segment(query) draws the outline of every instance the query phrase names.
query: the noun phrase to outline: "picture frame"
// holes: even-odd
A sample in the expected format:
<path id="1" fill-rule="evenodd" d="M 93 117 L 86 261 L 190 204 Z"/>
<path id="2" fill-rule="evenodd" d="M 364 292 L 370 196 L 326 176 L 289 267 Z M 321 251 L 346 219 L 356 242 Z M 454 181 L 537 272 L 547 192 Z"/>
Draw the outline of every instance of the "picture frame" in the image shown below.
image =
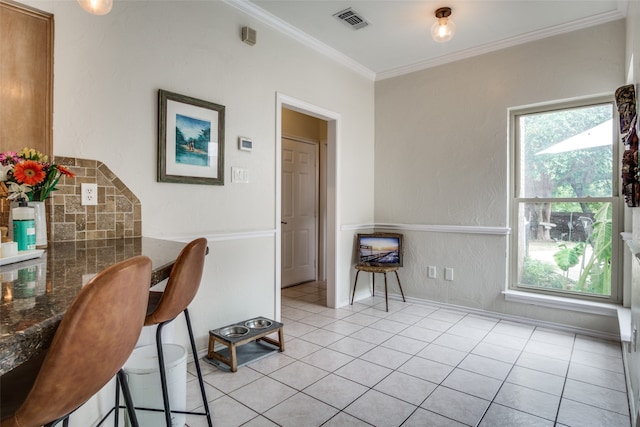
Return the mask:
<path id="1" fill-rule="evenodd" d="M 377 232 L 375 233 L 361 233 L 357 234 L 357 264 L 362 266 L 385 267 L 403 267 L 403 235 L 398 233 L 387 233 Z"/>
<path id="2" fill-rule="evenodd" d="M 224 185 L 225 106 L 160 89 L 158 93 L 158 149 L 157 178 L 158 182 L 213 185 Z"/>

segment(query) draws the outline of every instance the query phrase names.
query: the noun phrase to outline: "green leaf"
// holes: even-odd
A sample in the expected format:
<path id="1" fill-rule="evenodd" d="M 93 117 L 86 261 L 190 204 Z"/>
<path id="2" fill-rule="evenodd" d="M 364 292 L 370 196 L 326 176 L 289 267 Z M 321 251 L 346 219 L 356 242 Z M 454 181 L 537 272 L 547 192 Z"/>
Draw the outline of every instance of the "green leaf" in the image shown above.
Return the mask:
<path id="1" fill-rule="evenodd" d="M 584 243 L 577 243 L 573 248 L 569 248 L 566 244 L 558 244 L 560 250 L 553 255 L 554 259 L 556 263 L 560 269 L 566 272 L 572 267 L 578 264 L 580 257 L 584 252 Z"/>

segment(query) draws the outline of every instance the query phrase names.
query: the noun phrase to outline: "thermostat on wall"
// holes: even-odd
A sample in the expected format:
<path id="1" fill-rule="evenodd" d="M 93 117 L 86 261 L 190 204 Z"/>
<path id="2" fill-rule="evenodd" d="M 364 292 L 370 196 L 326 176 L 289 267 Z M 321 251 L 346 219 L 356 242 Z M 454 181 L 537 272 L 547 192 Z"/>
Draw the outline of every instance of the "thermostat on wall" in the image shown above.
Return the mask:
<path id="1" fill-rule="evenodd" d="M 241 150 L 247 151 L 251 151 L 253 147 L 253 143 L 251 139 L 243 137 L 239 137 L 239 142 L 238 142 L 240 151 Z"/>

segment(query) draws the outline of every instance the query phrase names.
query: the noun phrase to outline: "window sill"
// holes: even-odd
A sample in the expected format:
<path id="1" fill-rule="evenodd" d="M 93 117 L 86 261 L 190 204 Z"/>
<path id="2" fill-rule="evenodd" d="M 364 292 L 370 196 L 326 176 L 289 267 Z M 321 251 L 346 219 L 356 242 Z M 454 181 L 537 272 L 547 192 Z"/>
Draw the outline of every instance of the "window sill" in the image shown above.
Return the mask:
<path id="1" fill-rule="evenodd" d="M 618 307 L 618 318 L 620 334 L 620 338 L 622 342 L 627 343 L 631 343 L 631 308 Z"/>
<path id="2" fill-rule="evenodd" d="M 557 296 L 512 290 L 507 290 L 503 292 L 507 301 L 543 306 L 561 309 L 601 315 L 613 317 L 617 315 L 617 309 L 622 306 L 609 303 L 602 303 Z"/>
<path id="3" fill-rule="evenodd" d="M 560 309 L 600 315 L 611 317 L 617 317 L 619 325 L 620 335 L 621 342 L 630 342 L 631 334 L 630 309 L 625 308 L 620 305 L 608 303 L 601 303 L 562 297 L 511 290 L 503 291 L 506 301 L 542 306 Z"/>

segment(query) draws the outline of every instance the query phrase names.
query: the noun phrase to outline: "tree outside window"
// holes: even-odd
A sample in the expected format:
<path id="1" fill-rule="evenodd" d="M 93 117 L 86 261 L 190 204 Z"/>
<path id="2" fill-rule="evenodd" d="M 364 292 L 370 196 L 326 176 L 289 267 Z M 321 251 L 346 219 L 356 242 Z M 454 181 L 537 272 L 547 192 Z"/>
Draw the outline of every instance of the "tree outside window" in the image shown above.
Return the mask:
<path id="1" fill-rule="evenodd" d="M 617 177 L 617 163 L 614 159 L 617 152 L 613 144 L 613 103 L 604 103 L 534 111 L 513 114 L 515 152 L 514 161 L 514 197 L 512 207 L 514 238 L 513 263 L 516 273 L 513 278 L 516 288 L 613 299 L 617 298 L 617 288 L 612 289 L 612 275 L 615 271 L 617 251 L 613 236 L 618 236 L 617 205 L 614 182 Z"/>

